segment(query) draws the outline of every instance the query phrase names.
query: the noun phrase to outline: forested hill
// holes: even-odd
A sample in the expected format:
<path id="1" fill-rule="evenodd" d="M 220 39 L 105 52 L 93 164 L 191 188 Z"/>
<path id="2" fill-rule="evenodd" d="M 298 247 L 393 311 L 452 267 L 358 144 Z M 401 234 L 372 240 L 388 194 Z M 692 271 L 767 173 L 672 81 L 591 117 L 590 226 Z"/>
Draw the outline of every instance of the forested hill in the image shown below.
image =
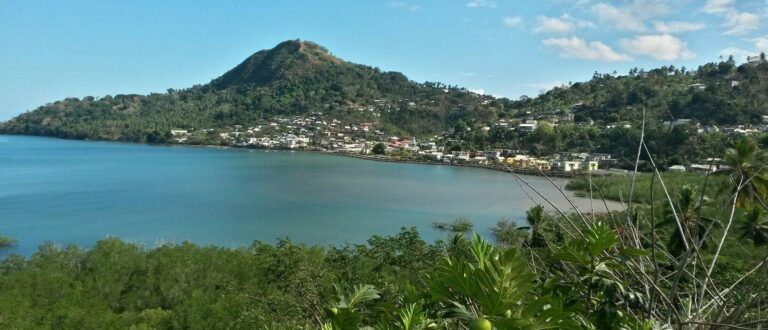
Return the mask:
<path id="1" fill-rule="evenodd" d="M 665 66 L 648 71 L 635 68 L 625 75 L 595 73 L 591 80 L 554 88 L 535 98 L 523 98 L 514 105 L 515 109 L 539 115 L 574 109 L 576 123 L 591 120 L 600 123 L 639 122 L 642 116 L 642 109 L 646 108 L 647 118 L 658 122 L 679 119 L 692 119 L 703 125 L 724 125 L 753 124 L 762 122 L 762 116 L 768 114 L 768 63 L 763 59 L 756 63 L 737 65 L 733 58 L 717 63 L 709 63 L 692 70 L 683 67 Z"/>
<path id="2" fill-rule="evenodd" d="M 650 125 L 659 125 L 662 121 L 686 118 L 707 125 L 758 124 L 768 112 L 768 64 L 764 62 L 738 65 L 731 59 L 722 62 L 705 64 L 694 70 L 669 66 L 646 71 L 634 69 L 626 75 L 596 73 L 591 80 L 555 88 L 535 98 L 524 97 L 516 101 L 472 93 L 465 89 L 434 82 L 417 83 L 396 72 L 383 72 L 377 68 L 347 62 L 334 56 L 326 49 L 312 42 L 293 40 L 281 43 L 272 49 L 257 52 L 228 72 L 204 85 L 148 95 L 118 95 L 101 97 L 70 98 L 42 106 L 0 125 L 0 133 L 56 136 L 65 138 L 157 142 L 165 142 L 171 129 L 225 129 L 234 125 L 253 126 L 267 123 L 274 118 L 322 112 L 324 117 L 351 123 L 371 122 L 386 133 L 421 136 L 439 133 L 457 127 L 477 128 L 492 125 L 500 119 L 545 119 L 571 118 L 572 123 L 595 123 L 599 128 L 620 123 L 637 124 L 641 119 L 643 108 Z"/>
<path id="3" fill-rule="evenodd" d="M 82 99 L 70 98 L 42 106 L 0 125 L 0 133 L 43 135 L 71 138 L 136 141 L 143 142 L 162 142 L 171 129 L 186 129 L 223 128 L 235 125 L 252 125 L 264 123 L 275 117 L 321 112 L 326 116 L 344 121 L 375 122 L 385 131 L 421 135 L 441 132 L 460 119 L 471 121 L 492 121 L 509 101 L 476 94 L 460 88 L 437 83 L 415 83 L 398 72 L 383 72 L 377 68 L 347 62 L 333 56 L 324 48 L 312 42 L 294 40 L 281 43 L 272 49 L 259 51 L 228 72 L 205 85 L 179 90 L 169 89 L 167 93 L 145 95 L 119 95 L 100 98 L 86 97 Z"/>

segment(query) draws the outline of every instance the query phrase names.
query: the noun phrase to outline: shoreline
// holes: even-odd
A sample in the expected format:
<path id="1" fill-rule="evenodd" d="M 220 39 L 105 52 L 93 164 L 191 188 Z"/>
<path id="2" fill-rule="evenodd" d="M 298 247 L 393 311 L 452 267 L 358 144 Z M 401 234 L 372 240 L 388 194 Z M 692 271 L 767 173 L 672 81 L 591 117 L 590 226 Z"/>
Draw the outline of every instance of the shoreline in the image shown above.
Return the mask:
<path id="1" fill-rule="evenodd" d="M 365 155 L 339 151 L 322 150 L 316 147 L 303 148 L 299 149 L 279 148 L 263 148 L 247 146 L 202 145 L 171 143 L 148 143 L 114 140 L 73 139 L 54 136 L 17 134 L 0 134 L 0 136 L 18 136 L 48 138 L 76 141 L 91 142 L 103 142 L 125 144 L 168 147 L 187 147 L 200 148 L 223 149 L 255 150 L 294 151 L 309 152 L 353 158 L 372 161 L 421 165 L 427 165 L 448 166 L 477 168 L 516 174 L 543 177 L 551 177 L 567 179 L 571 179 L 585 173 L 577 172 L 545 171 L 539 171 L 523 169 L 515 169 L 493 164 L 488 165 L 467 163 L 447 163 L 435 161 L 424 161 L 412 159 L 402 159 L 394 157 L 375 155 Z"/>
<path id="2" fill-rule="evenodd" d="M 569 180 L 585 173 L 575 173 L 552 171 L 539 171 L 509 168 L 496 164 L 449 163 L 411 159 L 404 159 L 393 157 L 377 155 L 365 155 L 339 151 L 331 151 L 314 148 L 291 149 L 285 148 L 261 148 L 246 146 L 198 145 L 171 143 L 156 143 L 158 144 L 124 141 L 77 139 L 71 139 L 52 136 L 9 134 L 0 134 L 0 136 L 16 136 L 59 139 L 64 140 L 88 142 L 100 142 L 161 147 L 171 147 L 215 149 L 248 150 L 277 151 L 294 151 L 314 153 L 325 155 L 338 156 L 370 161 L 407 164 L 474 168 L 514 174 L 544 178 L 555 178 Z M 576 204 L 580 204 L 579 209 L 583 212 L 588 212 L 590 208 L 585 202 L 594 201 L 597 213 L 606 213 L 602 199 L 577 196 L 576 191 L 568 190 L 563 187 L 557 187 L 570 194 L 569 198 L 583 199 L 582 201 L 572 200 Z M 613 206 L 609 207 L 610 211 L 620 211 L 625 208 L 619 201 L 605 200 Z M 548 204 L 540 200 L 539 196 L 536 196 L 536 202 L 550 209 Z M 557 206 L 566 209 L 572 209 L 571 205 L 564 204 Z"/>

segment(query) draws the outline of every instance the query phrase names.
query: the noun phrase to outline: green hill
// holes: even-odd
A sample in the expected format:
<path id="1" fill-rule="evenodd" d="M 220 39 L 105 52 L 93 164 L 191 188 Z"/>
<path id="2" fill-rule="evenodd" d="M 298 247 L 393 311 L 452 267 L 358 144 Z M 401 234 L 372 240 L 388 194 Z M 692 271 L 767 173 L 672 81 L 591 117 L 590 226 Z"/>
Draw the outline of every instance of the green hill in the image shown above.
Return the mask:
<path id="1" fill-rule="evenodd" d="M 89 96 L 82 99 L 70 98 L 40 107 L 33 111 L 25 113 L 1 125 L 0 133 L 41 135 L 80 139 L 116 140 L 143 142 L 163 142 L 171 129 L 225 128 L 234 125 L 252 125 L 265 122 L 275 117 L 321 112 L 328 116 L 344 121 L 376 121 L 384 131 L 417 135 L 440 133 L 459 120 L 493 120 L 508 101 L 475 94 L 463 89 L 438 83 L 417 83 L 396 72 L 383 72 L 377 68 L 347 62 L 333 56 L 324 48 L 312 42 L 294 40 L 281 43 L 272 49 L 259 51 L 228 72 L 205 85 L 179 90 L 169 90 L 164 94 L 108 96 L 98 99 Z M 371 111 L 359 111 L 370 107 Z"/>
<path id="2" fill-rule="evenodd" d="M 661 122 L 691 118 L 693 125 L 755 125 L 763 122 L 763 116 L 768 114 L 768 65 L 765 61 L 737 66 L 733 60 L 705 64 L 694 70 L 667 66 L 647 71 L 633 69 L 626 75 L 596 73 L 591 80 L 555 88 L 534 98 L 523 97 L 515 101 L 472 93 L 462 88 L 433 82 L 417 83 L 397 72 L 383 72 L 377 68 L 348 62 L 334 56 L 321 46 L 307 41 L 292 40 L 283 42 L 271 49 L 257 52 L 229 71 L 207 84 L 184 89 L 146 95 L 119 95 L 102 97 L 70 98 L 45 105 L 0 124 L 0 133 L 38 135 L 80 139 L 113 140 L 156 143 L 168 140 L 172 129 L 224 131 L 235 125 L 252 126 L 261 125 L 280 117 L 322 113 L 324 118 L 337 119 L 344 123 L 374 123 L 377 128 L 389 134 L 423 136 L 453 131 L 452 139 L 462 141 L 461 149 L 500 147 L 529 150 L 536 154 L 569 151 L 597 151 L 617 154 L 626 159 L 634 158 L 643 109 L 646 113 L 647 141 L 654 151 L 660 150 L 664 157 L 683 153 L 693 159 L 707 155 L 722 137 L 699 137 L 691 125 L 668 129 Z M 500 119 L 513 120 L 534 119 L 560 123 L 556 129 L 524 134 L 494 126 Z M 490 125 L 491 131 L 486 133 L 479 128 Z"/>
<path id="3" fill-rule="evenodd" d="M 540 114 L 549 113 L 571 108 L 572 104 L 582 104 L 576 110 L 576 122 L 590 119 L 602 123 L 640 120 L 642 113 L 641 108 L 646 107 L 648 118 L 658 120 L 693 119 L 702 124 L 709 125 L 723 125 L 752 124 L 762 122 L 762 116 L 768 114 L 768 63 L 744 64 L 737 66 L 732 58 L 722 62 L 705 64 L 694 70 L 665 66 L 645 72 L 635 68 L 625 75 L 595 73 L 592 79 L 586 82 L 578 82 L 566 87 L 555 88 L 536 98 L 522 101 L 515 104 L 515 108 L 522 109 Z"/>

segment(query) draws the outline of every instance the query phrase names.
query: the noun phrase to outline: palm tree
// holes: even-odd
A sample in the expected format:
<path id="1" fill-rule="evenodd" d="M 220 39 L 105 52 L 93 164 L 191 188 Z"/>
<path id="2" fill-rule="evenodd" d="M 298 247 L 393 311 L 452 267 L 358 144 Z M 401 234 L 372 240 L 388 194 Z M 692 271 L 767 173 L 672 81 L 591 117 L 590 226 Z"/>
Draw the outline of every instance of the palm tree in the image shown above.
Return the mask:
<path id="1" fill-rule="evenodd" d="M 701 207 L 700 200 L 693 187 L 684 184 L 677 196 L 677 202 L 674 210 L 677 214 L 677 218 L 669 205 L 664 211 L 664 218 L 659 224 L 660 227 L 674 228 L 667 244 L 667 248 L 670 253 L 675 256 L 679 256 L 686 251 L 686 240 L 689 244 L 701 244 L 701 248 L 706 248 L 707 244 L 706 236 L 708 227 L 718 222 L 714 219 L 705 217 L 698 218 L 697 216 Z M 676 223 L 679 218 L 681 226 Z M 702 200 L 707 201 L 706 196 Z M 695 238 L 695 242 L 690 241 Z"/>
<path id="2" fill-rule="evenodd" d="M 520 230 L 529 230 L 528 236 L 526 239 L 526 246 L 537 248 L 545 247 L 547 243 L 545 238 L 543 235 L 543 225 L 545 221 L 545 215 L 543 207 L 541 205 L 537 205 L 526 212 L 526 219 L 528 223 L 528 226 L 522 226 L 517 229 Z"/>
<path id="3" fill-rule="evenodd" d="M 766 219 L 764 211 L 761 206 L 753 206 L 751 210 L 746 215 L 744 219 L 737 229 L 738 232 L 741 233 L 740 238 L 751 240 L 755 246 L 763 246 L 768 245 L 768 219 Z"/>
<path id="4" fill-rule="evenodd" d="M 759 151 L 757 144 L 751 140 L 744 138 L 735 142 L 733 147 L 728 149 L 723 160 L 725 166 L 718 172 L 727 176 L 726 180 L 728 185 L 723 186 L 723 192 L 728 191 L 732 197 L 742 185 L 741 190 L 736 201 L 736 207 L 742 207 L 747 206 L 750 202 L 757 201 L 765 207 L 765 197 L 768 192 L 768 168 L 766 168 L 764 162 L 765 158 L 763 153 Z"/>

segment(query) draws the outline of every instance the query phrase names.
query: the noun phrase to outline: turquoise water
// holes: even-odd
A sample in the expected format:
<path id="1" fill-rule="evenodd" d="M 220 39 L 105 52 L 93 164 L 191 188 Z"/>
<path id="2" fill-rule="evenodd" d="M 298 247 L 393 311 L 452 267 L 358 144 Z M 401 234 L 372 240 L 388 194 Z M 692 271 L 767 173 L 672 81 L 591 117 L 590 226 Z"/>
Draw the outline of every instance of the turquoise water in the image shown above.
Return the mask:
<path id="1" fill-rule="evenodd" d="M 361 243 L 374 234 L 394 234 L 402 227 L 416 226 L 427 240 L 443 235 L 431 228 L 433 221 L 448 221 L 461 216 L 471 219 L 479 231 L 485 232 L 501 218 L 522 219 L 525 210 L 533 204 L 510 174 L 479 169 L 374 162 L 314 153 L 155 146 L 103 142 L 74 141 L 34 137 L 0 136 L 0 234 L 18 239 L 19 245 L 4 252 L 32 254 L 43 241 L 52 241 L 61 246 L 72 244 L 88 246 L 105 237 L 115 236 L 150 247 L 163 242 L 181 242 L 185 240 L 204 245 L 211 244 L 228 247 L 247 245 L 256 240 L 271 242 L 287 237 L 295 241 L 311 244 Z M 528 177 L 534 185 L 551 193 L 554 189 L 541 178 Z"/>

